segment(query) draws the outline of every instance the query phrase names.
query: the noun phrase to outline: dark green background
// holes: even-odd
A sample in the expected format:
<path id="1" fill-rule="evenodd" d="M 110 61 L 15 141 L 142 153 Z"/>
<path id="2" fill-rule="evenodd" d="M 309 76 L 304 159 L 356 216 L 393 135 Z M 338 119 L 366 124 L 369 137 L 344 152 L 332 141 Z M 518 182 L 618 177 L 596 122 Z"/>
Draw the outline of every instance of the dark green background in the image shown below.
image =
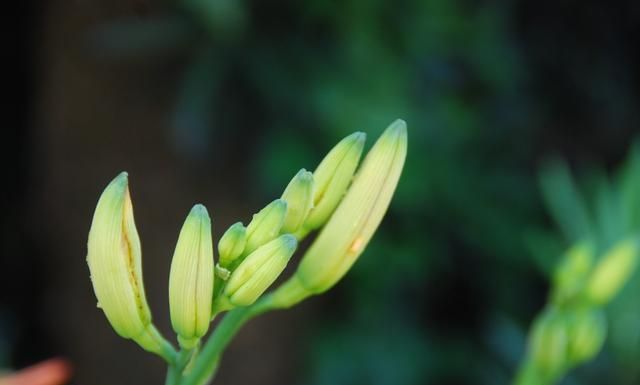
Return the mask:
<path id="1" fill-rule="evenodd" d="M 309 1 L 184 0 L 176 1 L 24 1 L 18 37 L 18 85 L 4 150 L 9 188 L 3 189 L 0 300 L 0 364 L 17 368 L 52 355 L 65 355 L 76 365 L 75 385 L 162 383 L 163 363 L 116 336 L 96 307 L 85 262 L 86 236 L 95 202 L 104 186 L 121 170 L 129 170 L 136 218 L 142 239 L 146 286 L 157 323 L 170 336 L 166 290 L 170 258 L 182 220 L 193 203 L 204 203 L 212 215 L 216 239 L 233 221 L 244 220 L 276 196 L 300 167 L 312 169 L 335 142 L 352 131 L 366 131 L 369 146 L 390 122 L 401 116 L 409 126 L 409 154 L 397 192 L 380 230 L 355 267 L 335 289 L 288 312 L 267 315 L 249 325 L 224 358 L 218 384 L 398 385 L 507 384 L 524 352 L 525 331 L 546 300 L 548 271 L 572 240 L 563 227 L 557 227 L 543 201 L 538 174 L 549 175 L 560 167 L 549 159 L 566 159 L 588 206 L 597 205 L 598 179 L 619 172 L 639 123 L 640 7 L 635 2 L 567 1 L 379 0 Z M 623 295 L 628 301 L 613 307 L 609 316 L 620 321 L 602 355 L 566 380 L 565 384 L 637 384 L 640 380 L 640 307 L 627 299 L 640 294 L 637 277 Z M 563 198 L 562 184 L 547 195 Z"/>

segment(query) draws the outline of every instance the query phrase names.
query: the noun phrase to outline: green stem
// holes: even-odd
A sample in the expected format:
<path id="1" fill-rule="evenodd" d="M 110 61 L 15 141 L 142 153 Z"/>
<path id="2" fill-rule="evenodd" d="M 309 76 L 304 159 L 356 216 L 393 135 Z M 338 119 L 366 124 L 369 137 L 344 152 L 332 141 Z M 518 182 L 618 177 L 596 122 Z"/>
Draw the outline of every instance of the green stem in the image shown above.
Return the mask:
<path id="1" fill-rule="evenodd" d="M 181 350 L 178 354 L 176 358 L 176 362 L 174 364 L 170 364 L 168 370 L 165 385 L 179 385 L 181 381 L 183 372 L 184 372 L 185 368 L 191 360 L 193 355 L 196 351 L 196 349 L 191 349 L 187 350 Z"/>
<path id="2" fill-rule="evenodd" d="M 245 323 L 254 317 L 263 313 L 271 309 L 270 296 L 265 296 L 253 305 L 248 307 L 238 308 L 231 311 L 224 317 L 202 349 L 190 372 L 184 379 L 181 385 L 202 385 L 206 383 L 215 375 L 221 354 L 236 334 Z"/>

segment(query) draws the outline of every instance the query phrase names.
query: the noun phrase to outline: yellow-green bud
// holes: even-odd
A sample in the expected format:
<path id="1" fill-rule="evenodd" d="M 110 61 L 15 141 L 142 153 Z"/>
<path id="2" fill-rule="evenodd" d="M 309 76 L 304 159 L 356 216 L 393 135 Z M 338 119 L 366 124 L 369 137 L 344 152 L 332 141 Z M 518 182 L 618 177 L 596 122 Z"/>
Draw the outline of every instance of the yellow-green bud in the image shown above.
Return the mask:
<path id="1" fill-rule="evenodd" d="M 638 245 L 636 239 L 627 239 L 616 244 L 603 256 L 601 260 L 596 266 L 586 285 L 586 292 L 587 298 L 597 304 L 606 304 L 613 298 L 628 280 L 634 271 L 638 261 Z"/>
<path id="2" fill-rule="evenodd" d="M 235 269 L 228 280 L 223 292 L 224 300 L 228 301 L 231 306 L 248 306 L 254 303 L 278 277 L 283 271 L 294 252 L 297 246 L 297 240 L 292 234 L 285 234 L 271 241 L 257 249 L 244 259 L 242 263 Z"/>
<path id="3" fill-rule="evenodd" d="M 564 314 L 554 309 L 548 309 L 535 321 L 529 343 L 529 353 L 532 361 L 536 368 L 548 381 L 554 380 L 558 377 L 567 369 L 568 359 L 568 350 L 569 338 L 567 328 L 567 319 Z"/>
<path id="4" fill-rule="evenodd" d="M 221 238 L 218 244 L 219 260 L 219 265 L 225 268 L 231 265 L 243 252 L 245 248 L 247 237 L 247 229 L 241 222 L 237 222 L 228 228 Z"/>
<path id="5" fill-rule="evenodd" d="M 200 338 L 205 335 L 209 327 L 211 312 L 211 300 L 213 295 L 214 279 L 214 260 L 210 219 L 206 209 L 203 205 L 198 204 L 194 206 L 185 221 L 179 235 L 172 261 L 169 282 L 169 301 L 172 326 L 177 335 L 181 348 L 192 349 L 197 345 Z"/>
<path id="6" fill-rule="evenodd" d="M 247 227 L 246 234 L 247 236 L 245 248 L 242 254 L 246 256 L 261 246 L 277 237 L 283 225 L 287 210 L 287 202 L 281 199 L 276 199 L 253 216 L 252 220 Z"/>
<path id="7" fill-rule="evenodd" d="M 319 228 L 325 224 L 340 202 L 352 180 L 360 159 L 364 146 L 366 135 L 361 132 L 357 132 L 348 136 L 339 142 L 324 158 L 313 173 L 315 188 L 313 200 L 313 206 L 304 224 L 305 229 L 308 231 Z"/>
<path id="8" fill-rule="evenodd" d="M 290 182 L 283 193 L 281 199 L 287 202 L 287 211 L 281 233 L 294 233 L 299 230 L 305 221 L 309 213 L 313 206 L 313 199 L 314 179 L 312 173 L 305 170 L 301 169 Z"/>
<path id="9" fill-rule="evenodd" d="M 168 361 L 172 360 L 175 353 L 173 349 L 152 324 L 152 317 L 145 295 L 142 272 L 140 242 L 133 215 L 133 209 L 128 187 L 128 175 L 123 171 L 105 189 L 97 203 L 88 239 L 88 250 L 87 259 L 94 291 L 98 300 L 98 306 L 102 309 L 113 328 L 122 337 L 132 339 L 146 350 L 160 355 Z"/>
<path id="10" fill-rule="evenodd" d="M 568 328 L 569 338 L 569 345 L 568 356 L 570 363 L 574 366 L 590 360 L 596 356 L 604 344 L 607 332 L 607 326 L 605 314 L 601 309 L 595 308 L 586 308 L 573 311 L 569 318 L 569 324 Z"/>
<path id="11" fill-rule="evenodd" d="M 561 304 L 576 297 L 582 290 L 593 265 L 594 255 L 594 248 L 592 244 L 588 242 L 580 242 L 568 250 L 558 267 L 555 271 L 553 277 L 554 288 L 553 291 L 553 301 L 557 304 Z"/>
<path id="12" fill-rule="evenodd" d="M 274 306 L 283 307 L 291 306 L 309 295 L 326 291 L 342 278 L 365 248 L 381 221 L 388 207 L 398 182 L 405 160 L 407 148 L 407 135 L 405 121 L 397 120 L 389 126 L 378 140 L 367 156 L 355 177 L 352 185 L 330 219 L 304 256 L 294 276 L 276 291 L 273 296 Z"/>

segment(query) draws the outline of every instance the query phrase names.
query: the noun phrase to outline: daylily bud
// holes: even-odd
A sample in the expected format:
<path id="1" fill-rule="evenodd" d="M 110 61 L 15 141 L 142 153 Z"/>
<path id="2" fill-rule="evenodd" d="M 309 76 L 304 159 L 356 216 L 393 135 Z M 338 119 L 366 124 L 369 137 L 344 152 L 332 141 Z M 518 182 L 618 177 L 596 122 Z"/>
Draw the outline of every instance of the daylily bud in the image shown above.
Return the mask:
<path id="1" fill-rule="evenodd" d="M 601 309 L 593 308 L 595 309 L 578 309 L 571 314 L 568 330 L 569 336 L 569 344 L 568 357 L 572 365 L 577 365 L 590 360 L 598 354 L 605 342 L 607 331 L 606 317 Z"/>
<path id="2" fill-rule="evenodd" d="M 287 210 L 287 202 L 281 199 L 276 199 L 253 216 L 252 220 L 247 227 L 246 234 L 247 236 L 245 248 L 242 254 L 246 256 L 261 246 L 277 237 L 283 225 Z"/>
<path id="3" fill-rule="evenodd" d="M 220 304 L 219 307 L 248 306 L 254 303 L 276 279 L 283 271 L 294 252 L 297 246 L 297 240 L 292 234 L 285 234 L 271 241 L 257 249 L 244 259 L 242 263 L 233 271 L 223 291 L 223 300 L 228 302 L 228 304 Z"/>
<path id="4" fill-rule="evenodd" d="M 172 261 L 169 282 L 169 301 L 172 326 L 178 336 L 179 344 L 186 349 L 192 349 L 197 345 L 200 338 L 205 335 L 209 327 L 211 311 L 211 301 L 213 293 L 214 279 L 214 260 L 211 231 L 211 222 L 206 208 L 199 204 L 194 206 L 185 221 L 180 233 Z"/>
<path id="5" fill-rule="evenodd" d="M 558 377 L 566 368 L 568 361 L 568 346 L 569 340 L 567 330 L 567 319 L 564 314 L 554 309 L 549 309 L 544 312 L 540 318 L 535 321 L 529 343 L 529 353 L 533 363 L 539 372 L 549 381 Z"/>
<path id="6" fill-rule="evenodd" d="M 314 179 L 312 173 L 305 170 L 301 169 L 290 182 L 282 195 L 281 199 L 287 202 L 287 211 L 281 233 L 295 233 L 303 224 L 313 206 L 313 199 Z"/>
<path id="7" fill-rule="evenodd" d="M 593 265 L 594 255 L 594 249 L 592 244 L 587 242 L 580 242 L 574 246 L 568 251 L 555 271 L 553 277 L 554 289 L 552 297 L 555 304 L 561 304 L 576 297 L 582 290 Z"/>
<path id="8" fill-rule="evenodd" d="M 128 175 L 124 171 L 108 185 L 101 196 L 96 207 L 88 239 L 88 249 L 87 260 L 91 274 L 92 283 L 98 302 L 115 331 L 122 337 L 132 339 L 145 349 L 160 355 L 168 361 L 172 361 L 174 354 L 173 349 L 152 324 L 152 316 L 146 299 L 143 282 L 141 260 L 141 246 L 134 220 L 132 205 L 128 187 Z"/>
<path id="9" fill-rule="evenodd" d="M 290 306 L 311 294 L 324 292 L 334 285 L 349 269 L 364 249 L 383 218 L 396 187 L 404 164 L 407 148 L 407 135 L 405 121 L 397 120 L 389 126 L 378 140 L 367 156 L 355 177 L 352 185 L 336 210 L 303 258 L 294 276 L 275 292 L 273 296 L 274 306 L 285 307 Z"/>
<path id="10" fill-rule="evenodd" d="M 247 229 L 241 222 L 237 222 L 228 228 L 221 238 L 218 244 L 219 260 L 219 265 L 225 268 L 231 265 L 243 252 L 245 248 L 247 237 Z"/>
<path id="11" fill-rule="evenodd" d="M 366 135 L 361 132 L 356 132 L 346 137 L 337 144 L 324 158 L 313 173 L 315 188 L 313 200 L 313 206 L 304 224 L 304 228 L 308 231 L 319 228 L 325 224 L 340 202 L 352 180 L 354 174 L 359 162 L 364 146 Z"/>
<path id="12" fill-rule="evenodd" d="M 601 261 L 595 267 L 592 274 L 587 283 L 586 290 L 587 297 L 596 304 L 606 304 L 615 296 L 633 273 L 638 261 L 638 245 L 636 239 L 627 239 L 616 244 L 603 256 Z"/>

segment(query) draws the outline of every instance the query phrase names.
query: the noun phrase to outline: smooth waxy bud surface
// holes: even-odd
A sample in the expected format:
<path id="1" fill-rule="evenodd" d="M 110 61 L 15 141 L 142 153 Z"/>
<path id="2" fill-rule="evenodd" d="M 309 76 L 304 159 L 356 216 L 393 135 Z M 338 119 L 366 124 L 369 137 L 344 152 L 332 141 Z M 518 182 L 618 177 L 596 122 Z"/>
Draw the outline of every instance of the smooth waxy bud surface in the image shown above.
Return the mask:
<path id="1" fill-rule="evenodd" d="M 223 235 L 218 243 L 219 261 L 219 265 L 224 268 L 229 267 L 243 252 L 245 248 L 247 237 L 247 229 L 240 221 L 230 226 Z"/>
<path id="2" fill-rule="evenodd" d="M 205 207 L 201 205 L 195 205 L 186 219 L 180 232 L 172 262 L 169 283 L 169 300 L 172 326 L 177 334 L 180 345 L 186 349 L 192 349 L 197 345 L 200 338 L 205 335 L 209 327 L 214 283 L 214 260 L 210 219 Z"/>
<path id="3" fill-rule="evenodd" d="M 250 305 L 256 301 L 277 278 L 281 274 L 295 250 L 297 246 L 297 240 L 293 235 L 285 234 L 271 241 L 257 249 L 244 259 L 244 260 L 232 273 L 224 289 L 224 296 L 232 306 L 246 306 Z"/>
<path id="4" fill-rule="evenodd" d="M 325 224 L 336 208 L 342 199 L 352 179 L 358 165 L 364 146 L 366 135 L 361 132 L 356 132 L 348 136 L 338 143 L 324 158 L 313 173 L 315 188 L 313 198 L 313 206 L 303 226 L 309 231 L 319 228 Z"/>
<path id="5" fill-rule="evenodd" d="M 122 337 L 132 339 L 145 349 L 158 354 L 170 361 L 173 351 L 152 324 L 152 317 L 145 295 L 142 272 L 141 253 L 141 246 L 133 215 L 133 209 L 128 186 L 128 173 L 122 172 L 105 189 L 97 204 L 89 234 L 87 260 L 91 274 L 91 279 L 98 302 L 98 306 L 102 309 L 113 328 Z"/>
<path id="6" fill-rule="evenodd" d="M 311 172 L 301 169 L 290 182 L 283 193 L 281 199 L 287 202 L 287 210 L 284 222 L 281 231 L 283 233 L 294 233 L 299 230 L 304 223 L 309 213 L 313 206 L 313 201 L 314 179 Z"/>
<path id="7" fill-rule="evenodd" d="M 295 275 L 306 289 L 314 293 L 320 293 L 332 287 L 349 269 L 363 251 L 379 225 L 388 207 L 398 182 L 405 160 L 407 148 L 407 135 L 405 121 L 397 120 L 388 127 L 368 154 L 343 200 L 303 258 Z"/>
<path id="8" fill-rule="evenodd" d="M 571 248 L 566 254 L 558 267 L 555 271 L 553 277 L 554 288 L 553 297 L 554 304 L 562 304 L 574 298 L 581 293 L 592 268 L 595 256 L 594 246 L 588 242 L 580 242 Z"/>
<path id="9" fill-rule="evenodd" d="M 277 237 L 282 228 L 287 211 L 287 202 L 281 199 L 276 199 L 253 216 L 252 220 L 247 227 L 246 234 L 246 244 L 242 254 L 246 256 L 261 246 Z"/>

